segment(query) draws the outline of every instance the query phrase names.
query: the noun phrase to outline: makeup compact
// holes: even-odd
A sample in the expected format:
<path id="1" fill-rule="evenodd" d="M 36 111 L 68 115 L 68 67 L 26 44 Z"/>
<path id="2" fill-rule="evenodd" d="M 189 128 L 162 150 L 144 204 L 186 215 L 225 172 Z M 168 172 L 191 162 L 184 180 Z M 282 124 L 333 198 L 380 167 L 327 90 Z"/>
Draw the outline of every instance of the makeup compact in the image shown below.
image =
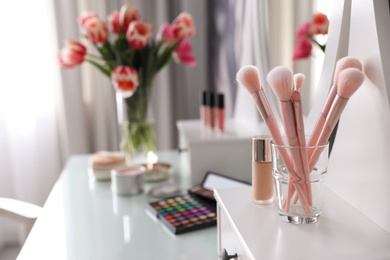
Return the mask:
<path id="1" fill-rule="evenodd" d="M 111 176 L 111 170 L 117 167 L 121 166 L 125 166 L 126 161 L 125 157 L 122 153 L 118 152 L 103 151 L 99 151 L 94 153 L 91 157 L 89 161 L 89 175 L 93 178 L 98 181 L 103 181 L 110 180 Z"/>
<path id="2" fill-rule="evenodd" d="M 123 167 L 116 168 L 111 171 L 111 189 L 114 194 L 127 196 L 130 195 L 135 195 L 144 192 L 144 177 L 146 169 L 142 166 L 125 166 Z"/>
<path id="3" fill-rule="evenodd" d="M 213 189 L 218 188 L 223 188 L 249 186 L 251 184 L 237 180 L 212 172 L 208 172 L 205 177 L 202 183 L 188 190 L 188 194 L 175 196 L 151 203 L 148 204 L 148 208 L 173 234 L 180 234 L 216 225 L 216 202 L 213 193 Z"/>

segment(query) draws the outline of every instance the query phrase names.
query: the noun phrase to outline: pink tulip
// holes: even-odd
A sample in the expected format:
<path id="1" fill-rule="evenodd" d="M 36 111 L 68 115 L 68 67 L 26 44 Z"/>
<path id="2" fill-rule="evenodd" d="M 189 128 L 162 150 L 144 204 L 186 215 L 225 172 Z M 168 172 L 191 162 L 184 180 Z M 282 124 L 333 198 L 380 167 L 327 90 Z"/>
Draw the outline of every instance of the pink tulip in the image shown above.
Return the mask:
<path id="1" fill-rule="evenodd" d="M 111 79 L 113 84 L 116 91 L 122 94 L 123 98 L 127 98 L 133 95 L 136 90 L 136 89 L 139 84 L 138 73 L 136 69 L 132 67 L 128 66 L 118 66 L 112 71 L 111 75 Z"/>
<path id="2" fill-rule="evenodd" d="M 132 48 L 137 49 L 143 48 L 149 41 L 152 35 L 153 25 L 145 22 L 139 21 L 134 21 L 130 23 L 130 24 L 126 34 L 126 38 Z"/>
<path id="3" fill-rule="evenodd" d="M 140 19 L 138 10 L 134 7 L 129 5 L 123 5 L 120 10 L 119 19 L 120 28 L 122 32 L 126 34 L 130 23 L 134 21 L 136 21 Z"/>
<path id="4" fill-rule="evenodd" d="M 63 49 L 61 49 L 58 55 L 58 59 L 59 63 L 62 68 L 71 68 L 82 63 L 84 60 L 84 55 L 85 57 L 87 51 L 86 47 L 81 44 L 80 42 L 74 41 L 68 39 L 68 40 L 65 41 L 65 45 Z"/>
<path id="5" fill-rule="evenodd" d="M 119 16 L 119 12 L 117 11 L 115 11 L 111 13 L 111 14 L 108 18 L 108 23 L 109 29 L 112 33 L 117 34 L 120 32 Z"/>
<path id="6" fill-rule="evenodd" d="M 164 40 L 169 40 L 174 39 L 174 36 L 172 27 L 169 23 L 165 23 L 161 25 L 157 33 L 156 39 L 157 38 L 159 40 L 163 39 Z"/>
<path id="7" fill-rule="evenodd" d="M 306 37 L 310 34 L 309 33 L 311 27 L 311 23 L 309 22 L 308 22 L 301 24 L 301 26 L 295 31 L 296 36 L 301 37 Z"/>
<path id="8" fill-rule="evenodd" d="M 326 34 L 328 33 L 329 21 L 326 15 L 321 13 L 316 13 L 318 14 L 314 15 L 310 30 L 310 34 Z"/>
<path id="9" fill-rule="evenodd" d="M 187 64 L 193 67 L 196 66 L 196 60 L 192 55 L 192 48 L 191 44 L 187 41 L 186 40 L 182 40 L 177 47 L 174 52 L 174 56 L 176 61 L 182 64 Z"/>
<path id="10" fill-rule="evenodd" d="M 105 24 L 99 17 L 95 16 L 96 17 L 90 17 L 89 19 L 85 20 L 83 28 L 84 28 L 86 34 L 88 39 L 93 43 L 95 44 L 99 43 L 103 43 L 107 42 L 108 36 L 108 32 L 107 28 Z"/>
<path id="11" fill-rule="evenodd" d="M 184 40 L 182 39 L 187 39 L 193 35 L 194 35 L 195 31 L 195 27 L 193 23 L 193 20 L 191 15 L 187 13 L 181 13 L 173 22 L 172 24 L 172 28 L 174 36 L 175 39 Z"/>
<path id="12" fill-rule="evenodd" d="M 310 41 L 307 37 L 299 37 L 296 42 L 296 45 L 293 54 L 293 61 L 295 62 L 298 60 L 306 58 L 310 56 L 312 48 L 312 45 Z"/>

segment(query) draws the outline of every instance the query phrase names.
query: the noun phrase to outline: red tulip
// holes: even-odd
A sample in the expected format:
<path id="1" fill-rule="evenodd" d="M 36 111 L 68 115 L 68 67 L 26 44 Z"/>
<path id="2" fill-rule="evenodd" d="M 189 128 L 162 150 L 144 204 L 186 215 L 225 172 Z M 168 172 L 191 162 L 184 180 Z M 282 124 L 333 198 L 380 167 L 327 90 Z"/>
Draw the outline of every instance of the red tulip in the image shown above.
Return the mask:
<path id="1" fill-rule="evenodd" d="M 94 17 L 98 17 L 98 15 L 96 13 L 87 11 L 84 11 L 79 17 L 78 19 L 79 21 L 80 26 L 83 27 L 85 26 L 85 22 L 89 19 Z"/>
<path id="2" fill-rule="evenodd" d="M 111 13 L 111 14 L 108 18 L 108 22 L 109 30 L 113 33 L 118 34 L 120 31 L 119 16 L 119 12 L 117 11 L 115 11 Z"/>
<path id="3" fill-rule="evenodd" d="M 119 19 L 120 28 L 122 32 L 126 34 L 130 23 L 134 21 L 140 20 L 139 19 L 139 14 L 138 10 L 134 7 L 129 5 L 123 5 L 120 10 Z"/>
<path id="4" fill-rule="evenodd" d="M 310 34 L 326 34 L 328 33 L 329 21 L 326 15 L 321 13 L 316 13 L 318 14 L 314 15 L 310 30 Z"/>
<path id="5" fill-rule="evenodd" d="M 310 41 L 307 37 L 299 37 L 296 42 L 295 48 L 293 54 L 293 60 L 294 62 L 300 59 L 303 59 L 309 57 L 311 53 L 312 47 L 312 45 Z"/>
<path id="6" fill-rule="evenodd" d="M 138 73 L 136 69 L 132 67 L 128 66 L 118 66 L 112 71 L 111 75 L 111 79 L 113 84 L 116 91 L 122 94 L 123 98 L 127 98 L 133 95 L 136 90 L 136 89 L 139 84 Z"/>
<path id="7" fill-rule="evenodd" d="M 86 47 L 81 44 L 80 42 L 74 41 L 68 39 L 68 40 L 65 41 L 65 48 L 61 49 L 58 55 L 58 59 L 59 63 L 62 68 L 71 68 L 82 63 L 84 60 L 84 55 L 85 57 L 87 51 Z"/>
<path id="8" fill-rule="evenodd" d="M 143 48 L 149 41 L 152 35 L 153 25 L 145 22 L 139 21 L 134 21 L 130 23 L 130 24 L 126 34 L 126 38 L 132 48 L 137 49 Z"/>
<path id="9" fill-rule="evenodd" d="M 93 43 L 95 44 L 99 43 L 103 43 L 107 42 L 108 36 L 108 32 L 107 28 L 105 24 L 100 18 L 96 16 L 97 17 L 90 17 L 89 19 L 85 20 L 83 28 L 84 28 L 86 34 L 88 39 Z"/>
<path id="10" fill-rule="evenodd" d="M 187 64 L 193 67 L 196 66 L 196 60 L 192 55 L 192 48 L 191 44 L 188 41 L 184 40 L 180 42 L 180 43 L 177 47 L 174 52 L 175 60 L 180 63 L 183 64 Z"/>
<path id="11" fill-rule="evenodd" d="M 172 28 L 175 39 L 184 40 L 182 39 L 187 39 L 193 35 L 194 35 L 195 31 L 195 27 L 193 23 L 193 20 L 191 15 L 187 13 L 182 13 L 173 21 L 172 26 Z"/>

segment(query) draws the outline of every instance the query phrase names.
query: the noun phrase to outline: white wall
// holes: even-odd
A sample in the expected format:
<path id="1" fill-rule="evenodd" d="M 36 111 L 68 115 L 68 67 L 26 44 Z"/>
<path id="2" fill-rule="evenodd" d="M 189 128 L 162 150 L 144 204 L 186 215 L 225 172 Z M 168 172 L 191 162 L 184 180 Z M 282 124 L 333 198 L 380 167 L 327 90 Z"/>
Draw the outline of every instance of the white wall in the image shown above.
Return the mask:
<path id="1" fill-rule="evenodd" d="M 390 233 L 390 176 L 389 172 L 390 144 L 390 114 L 388 94 L 390 82 L 385 82 L 385 76 L 390 70 L 388 61 L 390 41 L 389 35 L 390 27 L 390 18 L 388 1 L 381 1 L 353 0 L 351 8 L 351 19 L 349 41 L 349 55 L 357 58 L 362 62 L 366 78 L 363 84 L 350 100 L 341 118 L 333 151 L 330 159 L 328 185 L 331 189 L 353 206 L 385 230 Z M 378 43 L 378 35 L 388 35 L 384 38 L 380 38 Z M 374 10 L 376 11 L 377 20 L 375 19 Z"/>

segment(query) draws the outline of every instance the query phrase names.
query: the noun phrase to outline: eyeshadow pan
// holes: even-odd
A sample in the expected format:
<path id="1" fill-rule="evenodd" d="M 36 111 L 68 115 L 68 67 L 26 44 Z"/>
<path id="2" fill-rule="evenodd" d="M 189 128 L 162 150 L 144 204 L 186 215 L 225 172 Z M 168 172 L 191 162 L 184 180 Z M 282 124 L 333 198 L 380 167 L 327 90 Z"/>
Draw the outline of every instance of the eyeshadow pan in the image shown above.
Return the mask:
<path id="1" fill-rule="evenodd" d="M 178 196 L 151 203 L 148 204 L 148 209 L 152 211 L 169 230 L 175 234 L 179 234 L 212 226 L 216 225 L 215 211 L 215 205 L 206 201 L 196 198 L 191 195 L 185 194 L 187 195 Z"/>

